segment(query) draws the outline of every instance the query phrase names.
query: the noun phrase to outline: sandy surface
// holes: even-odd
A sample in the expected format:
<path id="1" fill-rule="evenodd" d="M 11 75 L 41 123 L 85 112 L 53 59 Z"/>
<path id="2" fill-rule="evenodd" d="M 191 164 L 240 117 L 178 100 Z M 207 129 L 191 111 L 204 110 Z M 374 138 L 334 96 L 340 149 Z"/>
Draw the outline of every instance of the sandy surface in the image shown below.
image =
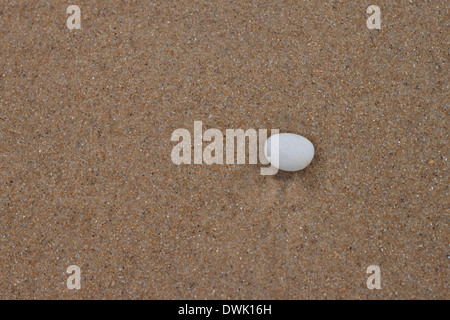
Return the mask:
<path id="1" fill-rule="evenodd" d="M 70 1 L 2 1 L 0 10 L 0 298 L 103 299 L 221 299 L 324 299 L 427 299 L 448 298 L 449 265 L 448 84 L 449 23 L 448 1 L 181 1 Z M 278 129 L 307 136 L 317 148 L 312 165 L 302 172 L 260 176 L 260 165 L 174 165 L 171 160 L 171 133 L 179 127 L 193 131 L 194 121 L 203 121 L 204 128 Z M 368 30 L 366 9 L 372 3 L 382 7 L 382 30 Z M 71 3 L 81 7 L 82 30 L 68 30 L 66 8 Z M 79 265 L 82 273 L 82 290 L 67 290 L 67 266 Z M 382 290 L 366 289 L 368 265 L 380 266 Z"/>

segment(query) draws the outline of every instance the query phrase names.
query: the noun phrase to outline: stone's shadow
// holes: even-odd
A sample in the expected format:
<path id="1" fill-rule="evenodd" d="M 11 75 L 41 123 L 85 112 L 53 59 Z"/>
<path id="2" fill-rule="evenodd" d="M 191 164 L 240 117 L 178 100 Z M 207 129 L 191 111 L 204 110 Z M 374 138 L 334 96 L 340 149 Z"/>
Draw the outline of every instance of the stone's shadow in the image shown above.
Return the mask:
<path id="1" fill-rule="evenodd" d="M 306 169 L 294 172 L 291 172 L 279 170 L 275 175 L 261 175 L 261 177 L 272 178 L 276 180 L 281 182 L 282 181 L 284 182 L 300 178 L 298 177 L 302 177 L 307 174 L 308 174 L 308 168 L 306 168 Z M 257 167 L 258 170 L 260 170 L 260 167 Z"/>
<path id="2" fill-rule="evenodd" d="M 303 170 L 294 172 L 290 172 L 284 171 L 279 170 L 277 174 L 273 176 L 275 180 L 280 181 L 288 181 L 294 179 L 296 179 L 305 175 L 307 170 Z"/>

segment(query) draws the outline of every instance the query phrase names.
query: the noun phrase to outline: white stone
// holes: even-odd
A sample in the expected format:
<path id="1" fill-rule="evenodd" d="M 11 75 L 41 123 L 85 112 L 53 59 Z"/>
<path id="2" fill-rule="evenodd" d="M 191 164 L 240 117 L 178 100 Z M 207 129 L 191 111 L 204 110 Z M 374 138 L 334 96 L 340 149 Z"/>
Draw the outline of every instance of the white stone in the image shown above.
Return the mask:
<path id="1" fill-rule="evenodd" d="M 264 152 L 266 157 L 273 166 L 284 171 L 298 171 L 303 169 L 309 165 L 314 156 L 314 146 L 309 140 L 302 136 L 290 133 L 282 133 L 271 136 L 266 142 L 264 146 Z"/>

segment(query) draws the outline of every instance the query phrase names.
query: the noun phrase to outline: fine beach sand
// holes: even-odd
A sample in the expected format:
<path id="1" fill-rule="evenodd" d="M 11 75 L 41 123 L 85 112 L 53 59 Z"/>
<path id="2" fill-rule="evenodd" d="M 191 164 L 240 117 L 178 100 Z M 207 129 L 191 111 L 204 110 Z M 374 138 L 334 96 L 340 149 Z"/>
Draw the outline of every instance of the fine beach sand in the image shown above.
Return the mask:
<path id="1" fill-rule="evenodd" d="M 449 57 L 448 2 L 444 0 L 298 1 L 16 1 L 8 0 L 0 2 L 0 299 L 448 299 L 449 243 L 448 105 Z M 301 172 L 260 176 L 260 165 L 176 165 L 171 161 L 172 132 L 181 127 L 193 132 L 194 121 L 203 121 L 203 129 L 274 129 L 303 135 L 312 141 L 317 151 L 311 165 Z M 373 3 L 382 8 L 382 30 L 368 30 L 366 8 Z M 81 6 L 82 30 L 68 30 L 66 8 L 72 3 Z M 81 290 L 68 290 L 66 268 L 72 264 L 81 267 Z M 368 290 L 366 269 L 375 264 L 381 269 L 381 290 Z"/>

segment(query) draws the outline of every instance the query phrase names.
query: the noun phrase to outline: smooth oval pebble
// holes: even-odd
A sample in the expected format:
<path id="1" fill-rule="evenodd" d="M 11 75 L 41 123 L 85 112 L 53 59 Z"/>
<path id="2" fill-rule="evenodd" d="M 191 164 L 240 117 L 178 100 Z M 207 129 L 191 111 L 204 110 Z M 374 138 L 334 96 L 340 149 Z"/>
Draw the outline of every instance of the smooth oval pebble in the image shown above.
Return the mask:
<path id="1" fill-rule="evenodd" d="M 308 166 L 314 157 L 314 145 L 306 138 L 297 134 L 287 133 L 282 133 L 271 136 L 266 142 L 264 146 L 264 152 L 266 157 L 274 167 L 284 171 L 296 171 L 301 170 Z M 273 144 L 273 149 L 270 148 Z"/>

